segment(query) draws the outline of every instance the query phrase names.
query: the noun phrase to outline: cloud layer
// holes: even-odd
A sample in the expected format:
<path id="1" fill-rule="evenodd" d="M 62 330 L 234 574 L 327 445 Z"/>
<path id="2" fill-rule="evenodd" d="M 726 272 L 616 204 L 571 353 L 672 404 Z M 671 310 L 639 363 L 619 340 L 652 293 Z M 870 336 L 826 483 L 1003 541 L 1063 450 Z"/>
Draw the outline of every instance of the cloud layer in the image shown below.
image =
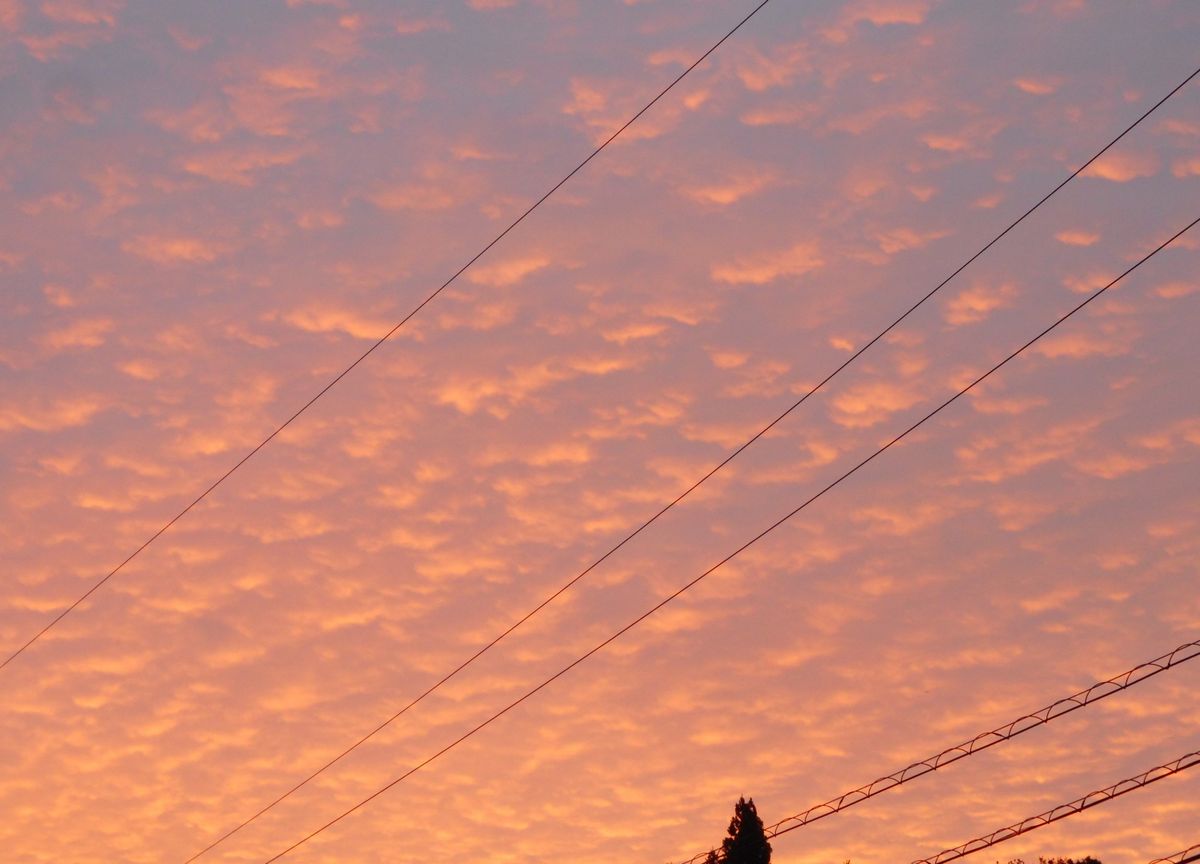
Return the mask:
<path id="1" fill-rule="evenodd" d="M 0 741 L 0 844 L 5 862 L 182 861 L 360 737 L 581 570 L 794 401 L 1191 71 L 1198 24 L 1189 4 L 947 4 L 910 0 L 774 4 L 236 475 L 4 674 Z M 0 472 L 0 648 L 18 646 L 320 389 L 749 10 L 731 0 L 580 3 L 518 0 L 397 6 L 378 0 L 287 0 L 228 15 L 209 5 L 141 0 L 0 0 L 0 197 Z M 718 844 L 737 795 L 751 795 L 772 822 L 1198 637 L 1200 430 L 1195 391 L 1198 238 L 1154 260 L 1018 363 L 640 627 L 490 728 L 291 856 L 295 861 L 665 862 Z M 755 535 L 1197 215 L 1200 92 L 1194 84 L 739 459 L 449 686 L 206 860 L 262 861 L 438 749 Z M 1187 667 L 775 843 L 779 864 L 912 861 L 1195 749 L 1199 668 Z M 998 858 L 1096 854 L 1108 864 L 1148 860 L 1193 844 L 1196 777 L 1183 775 L 1000 847 Z"/>

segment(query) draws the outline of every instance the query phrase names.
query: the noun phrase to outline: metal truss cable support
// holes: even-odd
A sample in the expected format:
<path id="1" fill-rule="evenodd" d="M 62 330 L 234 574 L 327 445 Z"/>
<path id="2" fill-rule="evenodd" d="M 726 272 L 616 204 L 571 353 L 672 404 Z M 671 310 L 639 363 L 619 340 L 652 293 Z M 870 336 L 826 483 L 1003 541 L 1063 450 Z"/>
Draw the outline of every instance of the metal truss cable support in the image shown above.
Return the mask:
<path id="1" fill-rule="evenodd" d="M 1170 856 L 1153 860 L 1150 864 L 1190 864 L 1193 862 L 1200 861 L 1200 844 L 1196 844 L 1180 852 Z"/>
<path id="2" fill-rule="evenodd" d="M 797 515 L 946 409 L 1104 294 L 1199 223 L 1198 217 L 1176 232 L 1105 285 L 1097 289 L 1026 342 L 883 445 L 709 568 L 662 599 L 649 609 L 533 688 L 355 804 L 266 860 L 263 864 L 271 864 L 340 822 L 486 728 L 525 702 L 624 635 Z"/>
<path id="3" fill-rule="evenodd" d="M 336 755 L 238 824 L 229 829 L 182 864 L 189 864 L 251 824 L 325 772 L 427 698 L 526 623 L 679 504 L 787 417 L 935 295 L 958 275 L 1041 207 L 1152 114 L 1200 73 L 1198 68 L 1129 125 L 939 283 L 920 298 L 890 324 L 862 346 L 782 412 L 727 455 L 703 475 L 582 570 L 562 585 L 421 693 Z"/>
<path id="4" fill-rule="evenodd" d="M 910 765 L 767 827 L 767 837 L 772 838 L 812 823 L 974 754 L 1017 736 L 1135 685 L 1169 669 L 1200 656 L 1200 640 L 1182 644 L 1172 651 L 1037 710 Z M 704 859 L 707 853 L 700 853 L 683 864 L 693 864 Z"/>
<path id="5" fill-rule="evenodd" d="M 1000 829 L 956 847 L 945 850 L 930 858 L 914 861 L 913 864 L 941 864 L 958 859 L 1073 815 L 1193 767 L 1200 765 L 1200 751 L 1194 751 L 1175 760 L 1101 790 L 1092 792 L 1074 801 L 1056 807 L 1039 815 L 1029 817 L 1016 824 Z"/>
<path id="6" fill-rule="evenodd" d="M 428 295 L 385 334 L 380 337 L 351 363 L 223 474 L 214 481 L 119 564 L 96 582 L 78 598 L 63 609 L 36 633 L 0 663 L 1 671 L 91 596 L 221 485 L 387 341 L 489 251 L 502 240 L 655 105 L 768 4 L 771 0 L 761 0 L 750 12 L 635 114 L 507 226 L 435 290 Z"/>

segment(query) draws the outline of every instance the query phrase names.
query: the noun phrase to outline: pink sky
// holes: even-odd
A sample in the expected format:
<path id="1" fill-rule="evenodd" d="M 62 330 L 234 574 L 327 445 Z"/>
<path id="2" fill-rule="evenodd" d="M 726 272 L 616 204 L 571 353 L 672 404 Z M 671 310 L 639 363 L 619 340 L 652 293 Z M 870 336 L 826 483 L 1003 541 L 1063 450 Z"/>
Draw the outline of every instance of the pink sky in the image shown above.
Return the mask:
<path id="1" fill-rule="evenodd" d="M 1200 8 L 1190 1 L 947 3 L 922 0 L 776 1 L 298 422 L 0 676 L 0 857 L 5 862 L 181 862 L 372 728 L 635 528 L 879 331 L 1195 68 Z M 446 278 L 755 5 L 741 0 L 212 0 L 0 0 L 0 549 L 0 654 L 6 656 L 143 541 Z M 1200 637 L 1199 235 L 1189 235 L 983 387 L 642 626 L 455 751 L 285 859 L 300 862 L 668 862 L 718 844 L 739 794 L 770 823 Z M 750 451 L 510 639 L 360 751 L 202 860 L 260 863 L 537 684 L 811 495 L 1200 213 L 1200 83 L 1195 82 Z M 1200 665 L 1193 662 L 1012 742 L 776 841 L 776 864 L 879 864 L 918 859 L 1165 762 L 1200 746 Z M 1141 863 L 1197 843 L 1200 771 L 1188 772 L 970 859 L 1096 854 L 1108 864 Z"/>

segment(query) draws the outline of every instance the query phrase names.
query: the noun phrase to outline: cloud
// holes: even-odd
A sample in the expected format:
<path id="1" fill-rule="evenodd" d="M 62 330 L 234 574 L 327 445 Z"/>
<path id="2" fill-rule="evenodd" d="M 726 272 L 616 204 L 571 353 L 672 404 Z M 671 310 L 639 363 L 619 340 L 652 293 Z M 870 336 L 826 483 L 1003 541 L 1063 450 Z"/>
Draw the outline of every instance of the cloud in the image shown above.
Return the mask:
<path id="1" fill-rule="evenodd" d="M 1200 176 L 1200 156 L 1197 156 L 1178 160 L 1173 163 L 1172 168 L 1173 175 L 1180 178 L 1194 176 Z"/>
<path id="2" fill-rule="evenodd" d="M 1009 307 L 1019 292 L 1015 286 L 1009 283 L 998 285 L 977 284 L 960 292 L 945 304 L 943 310 L 943 318 L 949 324 L 957 326 L 982 322 L 995 310 Z"/>
<path id="3" fill-rule="evenodd" d="M 1078 325 L 1073 329 L 1064 329 L 1049 335 L 1032 347 L 1032 351 L 1050 359 L 1070 359 L 1077 360 L 1097 356 L 1115 357 L 1129 353 L 1138 335 L 1137 330 L 1128 322 L 1107 321 L 1096 324 Z"/>
<path id="4" fill-rule="evenodd" d="M 1157 173 L 1159 165 L 1157 157 L 1152 154 L 1118 150 L 1107 153 L 1085 170 L 1083 176 L 1094 177 L 1120 183 L 1129 182 L 1133 180 L 1152 176 Z"/>
<path id="5" fill-rule="evenodd" d="M 649 338 L 659 335 L 667 330 L 667 325 L 661 322 L 632 322 L 627 324 L 605 330 L 601 335 L 604 340 L 623 345 L 632 341 Z"/>
<path id="6" fill-rule="evenodd" d="M 222 244 L 194 236 L 176 235 L 142 234 L 127 241 L 121 246 L 125 251 L 138 257 L 163 265 L 176 264 L 196 264 L 213 262 L 224 254 L 226 247 Z"/>
<path id="7" fill-rule="evenodd" d="M 743 86 L 751 92 L 759 93 L 775 88 L 788 86 L 796 76 L 809 70 L 808 56 L 803 44 L 783 45 L 768 55 L 752 48 L 745 48 L 736 54 L 732 62 L 735 74 Z"/>
<path id="8" fill-rule="evenodd" d="M 681 187 L 680 191 L 687 197 L 700 203 L 727 206 L 752 195 L 767 187 L 772 181 L 772 175 L 764 172 L 735 175 L 721 182 Z"/>
<path id="9" fill-rule="evenodd" d="M 22 428 L 38 431 L 54 431 L 86 424 L 104 408 L 103 402 L 96 396 L 38 398 L 29 400 L 24 404 L 0 403 L 0 431 Z"/>
<path id="10" fill-rule="evenodd" d="M 574 77 L 570 81 L 571 99 L 561 108 L 564 114 L 580 118 L 591 133 L 592 140 L 597 144 L 607 139 L 641 107 L 632 98 L 626 81 L 597 80 Z M 661 104 L 623 132 L 619 141 L 626 143 L 657 138 L 676 126 L 683 112 L 677 102 L 669 101 Z"/>
<path id="11" fill-rule="evenodd" d="M 1014 86 L 1023 92 L 1033 95 L 1045 96 L 1055 93 L 1060 85 L 1058 79 L 1048 78 L 1022 77 L 1013 81 Z"/>
<path id="12" fill-rule="evenodd" d="M 627 356 L 581 355 L 574 357 L 548 359 L 530 364 L 512 366 L 498 374 L 488 375 L 456 375 L 440 387 L 437 396 L 438 403 L 454 406 L 461 413 L 472 414 L 486 403 L 520 404 L 535 394 L 553 385 L 583 376 L 604 376 L 630 368 L 635 364 L 634 358 Z"/>
<path id="13" fill-rule="evenodd" d="M 1034 432 L 1015 426 L 1003 432 L 980 435 L 957 448 L 956 455 L 969 477 L 982 482 L 997 483 L 1026 474 L 1038 467 L 1067 458 L 1074 454 L 1092 431 L 1098 427 L 1099 420 L 1087 418 L 1067 420 Z"/>
<path id="14" fill-rule="evenodd" d="M 822 34 L 831 42 L 839 43 L 847 40 L 853 27 L 861 23 L 868 23 L 878 27 L 886 27 L 892 25 L 903 25 L 916 26 L 924 22 L 931 6 L 930 0 L 852 0 L 843 6 L 837 23 L 825 29 Z"/>
<path id="15" fill-rule="evenodd" d="M 519 283 L 529 276 L 549 266 L 552 260 L 542 255 L 515 257 L 488 264 L 476 265 L 466 273 L 468 280 L 474 283 L 496 288 L 512 286 Z"/>
<path id="16" fill-rule="evenodd" d="M 75 321 L 65 327 L 44 334 L 39 340 L 41 344 L 53 351 L 59 351 L 71 348 L 95 348 L 104 344 L 106 335 L 113 329 L 114 324 L 112 320 L 107 318 L 90 318 Z"/>
<path id="17" fill-rule="evenodd" d="M 764 285 L 784 277 L 797 277 L 823 267 L 824 262 L 819 253 L 817 244 L 813 241 L 805 241 L 796 244 L 785 250 L 740 258 L 728 264 L 714 266 L 711 271 L 712 278 L 717 281 L 732 284 Z"/>
<path id="18" fill-rule="evenodd" d="M 177 111 L 158 109 L 148 112 L 148 118 L 158 127 L 191 141 L 201 143 L 215 143 L 226 137 L 234 127 L 233 119 L 221 104 L 215 99 L 199 100 L 189 108 Z"/>
<path id="19" fill-rule="evenodd" d="M 1086 247 L 1094 245 L 1100 239 L 1100 235 L 1096 233 L 1080 230 L 1066 230 L 1055 233 L 1055 239 L 1066 245 Z"/>
<path id="20" fill-rule="evenodd" d="M 284 315 L 284 320 L 289 324 L 307 332 L 326 333 L 337 332 L 346 334 L 358 339 L 377 340 L 390 330 L 394 323 L 383 319 L 370 317 L 348 309 L 339 309 L 321 305 L 313 305 L 294 310 Z"/>
<path id="21" fill-rule="evenodd" d="M 415 172 L 415 178 L 372 182 L 363 196 L 381 209 L 398 211 L 409 210 L 444 210 L 460 205 L 472 192 L 472 182 L 469 175 L 463 173 L 463 168 L 452 163 L 433 162 L 425 165 Z"/>
<path id="22" fill-rule="evenodd" d="M 909 385 L 880 380 L 856 384 L 832 399 L 833 418 L 839 425 L 849 428 L 860 428 L 873 426 L 885 420 L 894 413 L 908 408 L 920 401 L 920 397 Z"/>
<path id="23" fill-rule="evenodd" d="M 102 25 L 109 28 L 117 26 L 117 16 L 124 6 L 124 0 L 42 0 L 40 7 L 42 14 L 52 21 L 80 25 Z"/>
<path id="24" fill-rule="evenodd" d="M 226 148 L 194 154 L 186 157 L 180 162 L 184 172 L 219 182 L 252 187 L 256 181 L 256 174 L 268 168 L 290 165 L 296 162 L 302 155 L 299 150 L 281 151 L 271 151 L 260 149 L 237 149 Z"/>
<path id="25" fill-rule="evenodd" d="M 931 242 L 947 236 L 951 233 L 947 230 L 931 230 L 921 231 L 903 226 L 881 232 L 876 235 L 876 241 L 880 250 L 889 256 L 900 252 L 923 248 Z"/>

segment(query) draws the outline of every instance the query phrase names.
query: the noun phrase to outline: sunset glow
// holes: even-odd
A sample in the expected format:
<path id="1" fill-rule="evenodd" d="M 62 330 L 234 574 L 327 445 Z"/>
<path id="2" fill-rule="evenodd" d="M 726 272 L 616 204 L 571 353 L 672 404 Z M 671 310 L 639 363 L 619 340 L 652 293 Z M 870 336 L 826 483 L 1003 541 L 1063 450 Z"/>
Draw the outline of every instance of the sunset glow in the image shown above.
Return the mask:
<path id="1" fill-rule="evenodd" d="M 1200 6 L 1188 0 L 959 3 L 931 0 L 774 0 L 306 411 L 0 673 L 0 864 L 186 861 L 376 728 L 586 569 L 809 391 L 1195 70 Z M 0 0 L 0 508 L 0 659 L 8 658 L 342 373 L 758 4 L 735 0 Z M 493 723 L 285 857 L 284 861 L 665 864 L 716 847 L 742 794 L 768 825 L 1200 638 L 1200 227 L 1186 234 L 984 383 L 694 587 Z M 1200 78 L 1196 79 L 754 444 L 471 665 L 342 760 L 198 860 L 262 863 L 408 771 L 558 672 L 814 495 L 1200 215 Z M 1200 659 L 774 841 L 775 864 L 892 864 L 920 859 L 1200 749 Z M 1198 768 L 978 854 L 975 864 L 1058 855 L 1142 864 L 1200 841 Z"/>

